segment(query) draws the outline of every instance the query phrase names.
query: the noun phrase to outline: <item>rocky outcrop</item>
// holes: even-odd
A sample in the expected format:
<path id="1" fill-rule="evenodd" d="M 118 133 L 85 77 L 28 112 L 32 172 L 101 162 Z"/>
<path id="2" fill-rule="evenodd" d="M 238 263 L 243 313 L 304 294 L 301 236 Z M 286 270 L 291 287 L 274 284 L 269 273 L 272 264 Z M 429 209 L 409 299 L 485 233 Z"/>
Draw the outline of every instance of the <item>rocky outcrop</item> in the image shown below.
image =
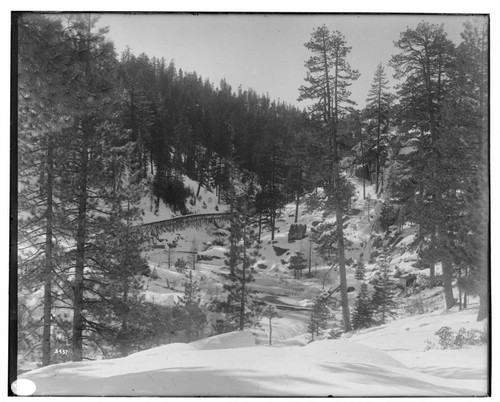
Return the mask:
<path id="1" fill-rule="evenodd" d="M 274 253 L 275 251 L 276 256 L 278 256 L 278 257 L 282 255 L 289 250 L 287 249 L 286 249 L 276 246 L 273 245 Z"/>
<path id="2" fill-rule="evenodd" d="M 308 225 L 293 223 L 290 227 L 288 235 L 288 241 L 290 242 L 303 239 L 306 236 L 307 226 Z"/>

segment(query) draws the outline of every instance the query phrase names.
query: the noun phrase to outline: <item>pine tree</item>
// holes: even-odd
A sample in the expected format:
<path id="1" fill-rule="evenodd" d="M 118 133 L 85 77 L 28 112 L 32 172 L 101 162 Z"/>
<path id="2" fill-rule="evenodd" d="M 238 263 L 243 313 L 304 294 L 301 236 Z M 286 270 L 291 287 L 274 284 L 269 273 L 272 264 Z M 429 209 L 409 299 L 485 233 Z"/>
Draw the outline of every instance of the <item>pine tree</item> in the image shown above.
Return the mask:
<path id="1" fill-rule="evenodd" d="M 327 321 L 330 317 L 330 311 L 328 307 L 328 299 L 325 295 L 321 294 L 315 298 L 313 306 L 311 310 L 310 320 L 308 325 L 308 329 L 311 334 L 311 340 L 314 341 L 314 334 L 319 335 L 319 330 L 327 328 Z"/>
<path id="2" fill-rule="evenodd" d="M 183 296 L 178 299 L 176 306 L 179 310 L 180 316 L 180 330 L 184 330 L 185 335 L 187 342 L 191 342 L 194 338 L 198 338 L 202 333 L 207 321 L 206 314 L 201 306 L 201 296 L 200 289 L 196 281 L 193 280 L 192 271 L 191 269 L 187 275 L 187 279 L 184 283 L 184 291 Z"/>
<path id="3" fill-rule="evenodd" d="M 359 73 L 351 68 L 346 58 L 350 50 L 343 35 L 338 30 L 330 34 L 329 30 L 324 25 L 313 31 L 311 39 L 305 46 L 312 52 L 312 56 L 306 61 L 307 74 L 305 79 L 308 85 L 299 88 L 300 94 L 299 100 L 310 99 L 317 101 L 308 109 L 311 117 L 321 122 L 328 137 L 328 160 L 330 164 L 328 171 L 332 175 L 327 178 L 327 189 L 333 196 L 336 211 L 337 235 L 342 304 L 344 324 L 344 331 L 349 332 L 351 328 L 347 291 L 343 226 L 344 211 L 342 199 L 342 191 L 340 169 L 340 158 L 338 146 L 340 119 L 347 109 L 353 102 L 349 99 L 350 93 L 348 89 L 352 81 L 359 77 Z"/>
<path id="4" fill-rule="evenodd" d="M 19 33 L 18 118 L 18 181 L 19 195 L 18 200 L 19 216 L 18 220 L 19 268 L 19 295 L 34 294 L 39 286 L 43 286 L 43 330 L 41 342 L 42 346 L 42 365 L 51 364 L 53 333 L 53 304 L 59 302 L 60 292 L 56 276 L 66 258 L 61 242 L 66 237 L 63 228 L 66 215 L 61 205 L 56 201 L 65 190 L 60 184 L 58 179 L 63 162 L 67 155 L 60 143 L 63 129 L 72 124 L 72 116 L 76 111 L 75 104 L 68 101 L 66 94 L 74 92 L 76 88 L 72 79 L 75 73 L 71 59 L 71 51 L 61 23 L 58 19 L 40 15 L 21 15 L 17 21 Z M 35 328 L 26 328 L 26 334 L 38 335 Z M 23 339 L 24 328 L 20 328 L 20 338 Z"/>
<path id="5" fill-rule="evenodd" d="M 363 253 L 361 253 L 358 262 L 356 263 L 355 272 L 355 279 L 362 281 L 365 279 L 365 266 L 363 260 Z"/>
<path id="6" fill-rule="evenodd" d="M 254 296 L 254 292 L 247 286 L 254 281 L 254 270 L 253 265 L 258 254 L 258 244 L 256 245 L 253 231 L 249 228 L 251 212 L 248 197 L 244 195 L 239 196 L 234 196 L 234 204 L 231 221 L 230 245 L 230 249 L 228 253 L 228 258 L 225 262 L 228 269 L 229 267 L 229 273 L 224 275 L 226 282 L 223 287 L 227 294 L 227 298 L 225 305 L 230 321 L 234 327 L 243 330 L 247 327 L 252 324 L 252 319 L 260 313 L 261 308 L 260 303 Z"/>
<path id="7" fill-rule="evenodd" d="M 396 293 L 394 284 L 390 281 L 388 271 L 388 265 L 383 254 L 380 258 L 380 274 L 374 284 L 374 292 L 372 296 L 371 305 L 375 314 L 379 317 L 382 324 L 385 324 L 387 317 L 394 317 L 396 313 L 397 304 L 395 300 L 395 293 Z"/>
<path id="8" fill-rule="evenodd" d="M 289 269 L 294 271 L 294 277 L 295 279 L 299 279 L 302 274 L 302 270 L 306 269 L 306 265 L 307 261 L 304 256 L 302 252 L 297 252 L 296 255 L 292 255 L 290 258 L 290 264 Z"/>
<path id="9" fill-rule="evenodd" d="M 447 115 L 454 98 L 454 76 L 456 72 L 455 46 L 446 36 L 443 27 L 422 22 L 414 29 L 408 28 L 394 44 L 400 52 L 393 56 L 390 63 L 396 72 L 395 77 L 404 80 L 399 87 L 398 96 L 400 103 L 398 119 L 401 129 L 405 131 L 412 144 L 418 151 L 399 157 L 410 170 L 404 169 L 397 172 L 401 179 L 398 186 L 393 186 L 401 201 L 405 203 L 412 214 L 412 219 L 435 238 L 436 246 L 442 265 L 446 307 L 451 308 L 454 303 L 452 284 L 452 261 L 450 251 L 451 238 L 448 224 L 449 218 L 457 213 L 458 202 L 457 197 L 462 186 L 460 178 L 455 174 L 457 165 L 460 164 L 464 150 L 455 136 L 458 132 L 454 128 L 454 119 Z"/>
<path id="10" fill-rule="evenodd" d="M 360 284 L 359 291 L 355 302 L 353 315 L 352 320 L 353 325 L 353 329 L 358 329 L 367 328 L 371 326 L 372 322 L 372 315 L 373 313 L 370 300 L 368 293 L 368 286 L 365 281 Z"/>
<path id="11" fill-rule="evenodd" d="M 384 232 L 388 231 L 389 227 L 394 221 L 394 215 L 393 208 L 390 203 L 389 200 L 385 200 L 382 205 L 382 206 L 379 219 L 381 228 Z"/>
<path id="12" fill-rule="evenodd" d="M 468 136 L 467 147 L 471 155 L 469 165 L 460 173 L 467 178 L 468 188 L 465 199 L 466 211 L 458 242 L 460 246 L 455 252 L 458 256 L 459 264 L 466 263 L 468 267 L 466 280 L 471 291 L 479 296 L 480 303 L 477 320 L 481 321 L 488 317 L 489 311 L 489 299 L 490 295 L 488 253 L 487 247 L 489 243 L 488 218 L 490 207 L 488 199 L 489 194 L 488 165 L 489 93 L 487 89 L 489 83 L 488 44 L 489 22 L 487 17 L 478 17 L 473 21 L 468 21 L 465 25 L 462 35 L 462 41 L 457 50 L 457 54 L 459 70 L 458 77 L 458 84 L 461 108 L 454 115 L 461 117 L 461 124 L 467 128 Z"/>
<path id="13" fill-rule="evenodd" d="M 74 81 L 77 88 L 75 101 L 79 107 L 71 128 L 65 129 L 62 144 L 68 157 L 63 166 L 60 179 L 61 185 L 66 187 L 66 192 L 60 196 L 61 204 L 65 206 L 68 222 L 66 232 L 71 239 L 70 248 L 71 261 L 65 273 L 72 292 L 73 319 L 72 338 L 73 360 L 81 360 L 84 355 L 84 337 L 99 348 L 102 340 L 109 340 L 116 329 L 107 317 L 116 315 L 117 311 L 104 311 L 103 305 L 118 306 L 106 290 L 111 286 L 115 286 L 119 268 L 134 262 L 133 266 L 123 271 L 128 273 L 120 282 L 124 287 L 120 293 L 123 299 L 129 298 L 130 294 L 126 289 L 133 281 L 133 277 L 144 269 L 137 249 L 131 245 L 138 240 L 129 234 L 138 217 L 137 203 L 142 186 L 137 173 L 130 170 L 135 145 L 129 141 L 121 122 L 120 99 L 117 85 L 117 63 L 112 43 L 105 39 L 105 30 L 94 31 L 95 19 L 90 16 L 70 16 L 66 31 L 69 36 L 75 75 Z M 136 255 L 129 254 L 129 261 L 120 261 L 120 255 L 127 246 Z M 108 242 L 114 246 L 105 247 Z M 123 241 L 131 243 L 119 245 Z"/>
<path id="14" fill-rule="evenodd" d="M 371 138 L 374 131 L 376 166 L 376 193 L 379 193 L 380 183 L 380 167 L 385 160 L 387 148 L 387 142 L 385 138 L 388 132 L 390 121 L 390 110 L 393 99 L 393 95 L 389 91 L 387 76 L 381 62 L 377 67 L 372 84 L 369 91 L 367 99 L 367 104 L 364 111 L 364 116 L 367 121 L 367 130 Z"/>
<path id="15" fill-rule="evenodd" d="M 263 316 L 266 317 L 269 321 L 269 344 L 271 347 L 272 343 L 272 319 L 275 318 L 281 318 L 278 313 L 274 305 L 269 304 L 263 311 Z"/>
<path id="16" fill-rule="evenodd" d="M 187 269 L 187 262 L 182 258 L 181 258 L 177 260 L 174 265 L 175 267 L 177 272 L 182 273 Z"/>

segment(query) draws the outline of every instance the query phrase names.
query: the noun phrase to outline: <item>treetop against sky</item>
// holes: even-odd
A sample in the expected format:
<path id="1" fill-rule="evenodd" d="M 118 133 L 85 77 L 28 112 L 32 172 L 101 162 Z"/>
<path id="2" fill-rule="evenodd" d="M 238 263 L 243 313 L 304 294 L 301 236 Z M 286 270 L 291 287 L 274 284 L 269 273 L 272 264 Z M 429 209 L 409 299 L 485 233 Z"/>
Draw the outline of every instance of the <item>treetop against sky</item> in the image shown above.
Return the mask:
<path id="1" fill-rule="evenodd" d="M 313 29 L 324 24 L 331 30 L 338 30 L 345 36 L 348 46 L 352 47 L 348 59 L 353 68 L 358 69 L 361 76 L 350 88 L 353 98 L 360 108 L 364 106 L 369 87 L 379 63 L 386 65 L 396 51 L 393 42 L 399 39 L 399 35 L 409 27 L 414 28 L 423 20 L 436 24 L 443 24 L 449 38 L 455 43 L 459 43 L 464 22 L 471 17 L 464 15 L 396 15 L 312 14 L 197 14 L 169 14 L 102 14 L 98 26 L 109 26 L 109 37 L 115 44 L 117 52 L 121 53 L 128 45 L 136 55 L 144 53 L 150 57 L 164 58 L 168 61 L 174 60 L 177 68 L 181 68 L 185 71 L 195 71 L 204 78 L 208 78 L 216 87 L 223 77 L 235 90 L 241 85 L 244 90 L 252 87 L 257 93 L 268 94 L 272 98 L 302 107 L 308 106 L 307 102 L 298 102 L 298 88 L 304 83 L 305 73 L 304 61 L 310 56 L 304 45 L 309 39 Z M 393 70 L 388 67 L 387 71 L 392 84 L 396 82 L 392 78 Z"/>

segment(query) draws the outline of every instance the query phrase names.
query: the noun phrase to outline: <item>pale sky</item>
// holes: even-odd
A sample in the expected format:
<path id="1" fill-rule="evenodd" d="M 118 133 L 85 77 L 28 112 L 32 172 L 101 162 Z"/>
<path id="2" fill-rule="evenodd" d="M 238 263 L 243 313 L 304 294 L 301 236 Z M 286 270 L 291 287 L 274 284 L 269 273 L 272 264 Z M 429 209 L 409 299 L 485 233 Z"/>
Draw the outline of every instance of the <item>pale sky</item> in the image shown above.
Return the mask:
<path id="1" fill-rule="evenodd" d="M 444 23 L 444 28 L 451 40 L 458 43 L 464 22 L 470 17 L 463 15 L 404 15 L 280 14 L 201 14 L 197 15 L 183 14 L 102 14 L 98 25 L 110 27 L 108 37 L 114 42 L 119 55 L 128 45 L 136 56 L 143 52 L 149 56 L 164 57 L 168 63 L 173 59 L 177 68 L 186 71 L 195 71 L 204 78 L 208 78 L 217 87 L 223 77 L 236 91 L 240 84 L 244 90 L 252 87 L 258 94 L 269 94 L 271 99 L 284 101 L 302 107 L 307 106 L 305 102 L 297 102 L 299 86 L 303 84 L 306 71 L 304 63 L 310 55 L 304 45 L 309 39 L 314 28 L 324 24 L 331 30 L 339 30 L 346 38 L 348 46 L 353 47 L 348 59 L 352 67 L 358 69 L 362 76 L 351 86 L 352 98 L 361 108 L 364 103 L 378 63 L 386 65 L 396 50 L 393 43 L 407 27 L 415 28 L 422 19 L 437 24 Z M 393 72 L 389 67 L 385 67 L 390 79 Z"/>

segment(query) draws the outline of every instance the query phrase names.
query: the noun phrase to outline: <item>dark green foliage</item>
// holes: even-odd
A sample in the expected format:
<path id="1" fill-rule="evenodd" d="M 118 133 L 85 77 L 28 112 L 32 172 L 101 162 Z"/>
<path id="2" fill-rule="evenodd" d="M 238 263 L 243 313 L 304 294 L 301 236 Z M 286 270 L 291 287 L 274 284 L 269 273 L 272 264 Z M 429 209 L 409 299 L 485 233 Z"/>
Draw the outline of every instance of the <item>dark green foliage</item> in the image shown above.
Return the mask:
<path id="1" fill-rule="evenodd" d="M 281 318 L 278 313 L 275 306 L 270 304 L 263 310 L 262 315 L 265 317 L 269 320 L 269 345 L 272 345 L 272 319 L 275 318 Z"/>
<path id="2" fill-rule="evenodd" d="M 394 209 L 388 200 L 386 200 L 382 205 L 381 211 L 380 213 L 379 220 L 381 227 L 383 231 L 387 231 L 392 224 L 394 224 L 396 218 L 395 214 Z"/>
<path id="3" fill-rule="evenodd" d="M 365 282 L 361 282 L 357 297 L 355 302 L 354 309 L 352 317 L 352 321 L 353 329 L 358 329 L 367 328 L 371 326 L 373 321 L 372 317 L 373 315 L 372 304 L 368 292 L 368 286 Z"/>
<path id="4" fill-rule="evenodd" d="M 311 340 L 314 340 L 314 334 L 319 335 L 319 329 L 327 329 L 327 321 L 331 315 L 329 307 L 330 302 L 328 298 L 323 295 L 320 295 L 315 298 L 314 303 L 311 310 L 310 319 L 308 326 L 308 330 L 311 335 Z"/>
<path id="5" fill-rule="evenodd" d="M 363 254 L 361 253 L 360 257 L 355 267 L 355 279 L 362 281 L 365 279 L 365 267 L 363 261 Z"/>
<path id="6" fill-rule="evenodd" d="M 178 311 L 177 323 L 178 323 L 177 331 L 184 331 L 185 340 L 188 342 L 199 338 L 203 333 L 207 320 L 206 314 L 201 305 L 201 293 L 199 288 L 197 282 L 193 280 L 191 269 L 187 275 L 187 279 L 184 283 L 184 292 L 176 304 Z"/>
<path id="7" fill-rule="evenodd" d="M 365 163 L 374 162 L 376 193 L 378 193 L 382 183 L 382 169 L 387 159 L 388 150 L 390 145 L 389 140 L 389 128 L 392 122 L 392 103 L 394 99 L 394 95 L 389 92 L 388 81 L 384 68 L 380 62 L 377 68 L 367 99 L 367 104 L 363 112 L 367 137 L 364 146 L 364 152 L 363 154 Z"/>
<path id="8" fill-rule="evenodd" d="M 395 317 L 397 305 L 395 298 L 396 292 L 396 286 L 389 278 L 388 269 L 388 265 L 381 256 L 380 273 L 374 284 L 374 290 L 371 301 L 371 305 L 375 316 L 381 324 L 385 324 L 387 317 Z"/>
<path id="9" fill-rule="evenodd" d="M 182 258 L 181 258 L 177 260 L 174 265 L 176 269 L 177 272 L 182 273 L 187 269 L 187 262 Z"/>
<path id="10" fill-rule="evenodd" d="M 141 331 L 142 338 L 140 343 L 141 349 L 145 349 L 170 343 L 175 336 L 178 328 L 177 321 L 178 312 L 175 307 L 167 306 L 151 303 L 146 303 L 143 309 L 141 318 L 142 319 L 138 322 L 142 324 Z"/>
<path id="11" fill-rule="evenodd" d="M 254 232 L 249 226 L 252 213 L 252 200 L 243 194 L 242 196 L 234 196 L 233 201 L 233 212 L 231 220 L 230 246 L 227 260 L 225 262 L 230 273 L 224 274 L 225 281 L 224 289 L 227 294 L 227 298 L 223 305 L 223 309 L 234 329 L 244 330 L 247 327 L 253 325 L 253 319 L 260 314 L 262 304 L 255 296 L 255 292 L 250 289 L 248 284 L 254 281 L 254 275 L 255 271 L 253 266 L 256 261 L 258 254 L 259 245 L 256 240 Z"/>
<path id="12" fill-rule="evenodd" d="M 452 285 L 454 272 L 453 265 L 463 263 L 465 255 L 473 256 L 470 265 L 473 270 L 477 267 L 480 288 L 481 312 L 477 318 L 485 318 L 488 294 L 486 290 L 488 281 L 486 255 L 487 233 L 488 187 L 487 182 L 488 94 L 486 88 L 488 79 L 487 46 L 487 19 L 483 18 L 474 30 L 471 24 L 466 24 L 462 43 L 457 47 L 447 37 L 442 26 L 422 22 L 414 29 L 408 28 L 395 44 L 400 52 L 392 57 L 391 64 L 396 72 L 396 78 L 404 79 L 398 91 L 399 109 L 397 120 L 401 131 L 400 148 L 394 158 L 389 187 L 397 202 L 405 207 L 407 219 L 419 225 L 420 231 L 430 245 L 429 263 L 434 264 L 440 261 L 443 268 L 443 281 L 447 308 L 451 308 L 455 302 Z M 476 246 L 466 239 L 478 239 Z M 425 68 L 421 67 L 425 59 Z"/>
<path id="13" fill-rule="evenodd" d="M 304 253 L 297 252 L 296 254 L 291 256 L 290 258 L 290 262 L 289 269 L 294 271 L 294 278 L 298 279 L 302 274 L 302 270 L 304 270 L 305 269 L 307 265 L 307 261 L 303 254 Z"/>
<path id="14" fill-rule="evenodd" d="M 311 228 L 311 240 L 317 245 L 315 249 L 323 259 L 329 263 L 338 263 L 338 236 L 337 225 L 334 223 L 321 223 L 315 227 Z M 351 243 L 350 241 L 344 238 L 344 244 L 347 248 Z"/>
<path id="15" fill-rule="evenodd" d="M 160 199 L 167 205 L 171 207 L 174 212 L 177 211 L 184 215 L 188 212 L 186 205 L 187 198 L 195 196 L 190 188 L 185 186 L 180 176 L 176 175 L 166 176 L 164 172 L 158 170 L 154 178 L 153 185 L 153 194 L 156 198 L 155 207 L 157 212 L 159 205 L 159 201 Z"/>

